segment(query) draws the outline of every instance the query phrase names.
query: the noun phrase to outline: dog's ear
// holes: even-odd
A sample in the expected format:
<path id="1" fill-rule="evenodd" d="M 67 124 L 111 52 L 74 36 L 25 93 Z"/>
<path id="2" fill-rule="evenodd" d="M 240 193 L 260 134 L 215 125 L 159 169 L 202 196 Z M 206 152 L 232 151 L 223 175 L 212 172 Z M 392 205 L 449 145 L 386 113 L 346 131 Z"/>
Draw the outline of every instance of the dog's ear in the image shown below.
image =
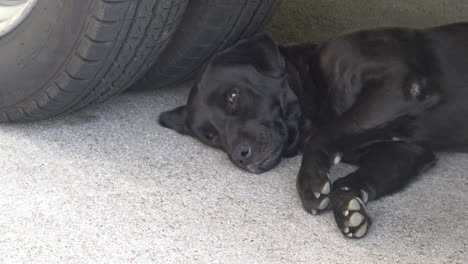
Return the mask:
<path id="1" fill-rule="evenodd" d="M 288 145 L 283 154 L 286 157 L 290 157 L 294 156 L 298 153 L 300 140 L 300 125 L 302 121 L 302 113 L 298 98 L 291 88 L 287 87 L 284 91 L 283 95 L 280 102 L 287 127 L 288 127 Z M 290 85 L 285 83 L 284 85 Z"/>
<path id="2" fill-rule="evenodd" d="M 169 111 L 161 113 L 159 116 L 158 121 L 160 125 L 167 128 L 172 129 L 182 134 L 189 134 L 189 132 L 185 125 L 186 113 L 186 106 L 181 106 Z"/>
<path id="3" fill-rule="evenodd" d="M 299 44 L 295 44 L 284 46 L 279 46 L 279 50 L 287 60 L 287 61 L 291 63 L 301 72 L 307 72 L 311 58 L 315 55 L 318 46 L 313 43 L 303 43 Z"/>
<path id="4" fill-rule="evenodd" d="M 253 58 L 260 57 L 254 61 L 258 63 L 254 66 L 256 66 L 258 70 L 270 76 L 277 77 L 282 76 L 286 71 L 286 64 L 284 56 L 281 53 L 277 44 L 267 35 L 263 33 L 259 34 L 255 35 L 252 39 L 255 43 L 261 49 L 257 51 L 253 50 L 250 50 L 256 53 L 252 54 Z"/>
<path id="5" fill-rule="evenodd" d="M 280 52 L 277 44 L 266 34 L 260 33 L 248 39 L 244 39 L 238 42 L 230 48 L 226 49 L 218 54 L 216 60 L 217 63 L 222 63 L 231 65 L 235 64 L 244 65 L 249 65 L 254 66 L 257 71 L 271 77 L 282 77 L 286 71 L 286 65 L 284 57 Z"/>

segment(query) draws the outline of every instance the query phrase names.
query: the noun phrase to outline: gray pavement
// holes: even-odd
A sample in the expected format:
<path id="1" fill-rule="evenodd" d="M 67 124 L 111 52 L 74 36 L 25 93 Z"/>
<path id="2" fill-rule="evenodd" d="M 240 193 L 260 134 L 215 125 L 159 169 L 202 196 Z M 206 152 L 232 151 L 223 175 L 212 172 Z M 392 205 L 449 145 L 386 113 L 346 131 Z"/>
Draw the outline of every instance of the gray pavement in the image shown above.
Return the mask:
<path id="1" fill-rule="evenodd" d="M 361 240 L 347 240 L 337 231 L 331 212 L 314 217 L 303 211 L 295 190 L 295 178 L 299 167 L 300 157 L 284 160 L 275 170 L 259 175 L 250 174 L 235 168 L 222 152 L 206 147 L 194 140 L 159 127 L 156 121 L 157 114 L 184 102 L 188 89 L 180 88 L 122 95 L 103 104 L 55 119 L 32 124 L 0 125 L 0 263 L 275 263 L 468 263 L 468 154 L 441 154 L 439 165 L 402 192 L 369 204 L 368 209 L 375 222 L 367 237 Z M 353 168 L 341 165 L 333 169 L 333 175 L 343 176 Z"/>

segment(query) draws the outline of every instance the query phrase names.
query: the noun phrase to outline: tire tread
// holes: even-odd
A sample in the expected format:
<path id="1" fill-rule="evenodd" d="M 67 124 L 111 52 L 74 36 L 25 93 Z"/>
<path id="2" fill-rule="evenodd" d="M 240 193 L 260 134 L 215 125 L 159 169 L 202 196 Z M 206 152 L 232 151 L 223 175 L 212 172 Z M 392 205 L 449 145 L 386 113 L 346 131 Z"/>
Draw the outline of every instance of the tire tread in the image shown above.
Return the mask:
<path id="1" fill-rule="evenodd" d="M 207 15 L 201 18 L 195 16 L 196 10 L 191 14 L 187 14 L 181 23 L 180 28 L 176 33 L 169 48 L 162 54 L 157 64 L 153 65 L 150 69 L 131 89 L 136 89 L 159 88 L 176 84 L 187 80 L 193 77 L 196 73 L 211 56 L 241 39 L 251 37 L 262 29 L 272 15 L 274 10 L 279 6 L 282 0 L 254 0 L 234 1 L 230 0 L 220 1 L 212 1 L 192 0 L 188 7 L 189 12 L 198 5 L 202 5 Z M 185 34 L 184 28 L 190 28 L 190 31 L 196 32 L 189 35 Z M 233 16 L 233 19 L 229 20 L 229 15 L 233 14 L 232 9 L 239 10 Z M 192 43 L 189 47 L 184 43 Z M 196 23 L 193 22 L 197 19 L 201 19 Z M 232 6 L 236 4 L 236 8 Z"/>
<path id="2" fill-rule="evenodd" d="M 67 62 L 61 71 L 45 86 L 33 95 L 21 102 L 7 108 L 0 109 L 0 122 L 30 121 L 49 118 L 63 113 L 77 110 L 92 103 L 101 102 L 126 89 L 131 83 L 145 72 L 156 60 L 171 38 L 186 8 L 188 0 L 93 0 L 93 4 L 90 9 L 84 31 L 75 49 L 71 52 Z"/>

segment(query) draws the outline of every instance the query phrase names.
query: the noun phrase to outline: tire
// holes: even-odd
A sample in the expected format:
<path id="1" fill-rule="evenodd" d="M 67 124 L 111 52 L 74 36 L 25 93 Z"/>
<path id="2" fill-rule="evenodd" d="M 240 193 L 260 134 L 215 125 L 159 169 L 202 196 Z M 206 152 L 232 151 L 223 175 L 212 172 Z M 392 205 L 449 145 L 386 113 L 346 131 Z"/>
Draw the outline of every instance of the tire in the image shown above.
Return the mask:
<path id="1" fill-rule="evenodd" d="M 213 54 L 233 44 L 239 40 L 253 35 L 262 29 L 282 0 L 191 0 L 180 24 L 169 46 L 160 57 L 157 64 L 153 65 L 143 77 L 130 89 L 135 90 L 161 87 L 173 85 L 190 79 Z"/>
<path id="2" fill-rule="evenodd" d="M 0 39 L 0 121 L 27 121 L 50 118 L 61 113 L 77 110 L 91 103 L 103 101 L 127 88 L 143 74 L 156 60 L 171 38 L 186 8 L 188 0 L 84 0 L 74 1 L 52 0 L 39 0 L 28 17 L 14 30 Z"/>

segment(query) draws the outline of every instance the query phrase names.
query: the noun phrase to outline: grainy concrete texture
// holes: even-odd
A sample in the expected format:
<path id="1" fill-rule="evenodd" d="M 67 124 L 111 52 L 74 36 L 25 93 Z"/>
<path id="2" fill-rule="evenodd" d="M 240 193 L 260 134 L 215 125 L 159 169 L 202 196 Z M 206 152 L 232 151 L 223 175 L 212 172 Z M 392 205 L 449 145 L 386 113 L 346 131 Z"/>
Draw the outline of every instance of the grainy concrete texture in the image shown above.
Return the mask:
<path id="1" fill-rule="evenodd" d="M 331 212 L 315 217 L 302 210 L 295 188 L 295 178 L 299 168 L 300 157 L 285 160 L 272 171 L 259 175 L 244 172 L 233 165 L 223 152 L 204 146 L 195 140 L 157 126 L 156 114 L 185 102 L 188 90 L 184 86 L 179 88 L 133 94 L 127 93 L 103 104 L 55 119 L 38 123 L 0 126 L 0 263 L 258 263 L 468 263 L 467 249 L 468 231 L 467 205 L 468 201 L 468 154 L 441 155 L 439 165 L 403 192 L 369 204 L 368 209 L 375 222 L 367 237 L 361 240 L 347 240 L 337 231 Z M 333 175 L 343 176 L 353 168 L 341 165 L 333 169 Z"/>

